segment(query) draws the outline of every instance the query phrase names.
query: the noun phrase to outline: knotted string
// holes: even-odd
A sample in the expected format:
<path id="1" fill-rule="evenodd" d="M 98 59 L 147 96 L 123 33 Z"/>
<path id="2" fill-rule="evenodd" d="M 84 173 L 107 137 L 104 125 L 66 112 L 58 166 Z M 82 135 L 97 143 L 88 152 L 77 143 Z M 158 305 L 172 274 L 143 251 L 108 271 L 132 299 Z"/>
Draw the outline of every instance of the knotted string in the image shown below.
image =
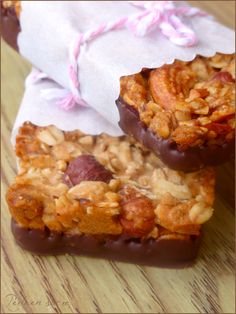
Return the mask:
<path id="1" fill-rule="evenodd" d="M 68 110 L 78 105 L 83 106 L 87 106 L 86 102 L 81 98 L 80 93 L 79 70 L 78 63 L 81 47 L 83 44 L 87 43 L 108 32 L 124 28 L 129 29 L 135 36 L 145 36 L 149 33 L 159 28 L 162 34 L 167 37 L 170 41 L 179 46 L 190 47 L 197 43 L 197 38 L 193 30 L 188 27 L 180 20 L 179 16 L 187 17 L 198 16 L 206 16 L 207 14 L 197 8 L 187 7 L 183 7 L 175 8 L 173 1 L 128 1 L 133 5 L 143 9 L 141 12 L 119 19 L 118 21 L 105 23 L 95 29 L 79 34 L 76 39 L 69 48 L 69 67 L 68 65 L 70 90 L 53 88 L 54 89 L 46 89 L 41 91 L 41 95 L 46 99 L 55 103 L 63 109 Z"/>

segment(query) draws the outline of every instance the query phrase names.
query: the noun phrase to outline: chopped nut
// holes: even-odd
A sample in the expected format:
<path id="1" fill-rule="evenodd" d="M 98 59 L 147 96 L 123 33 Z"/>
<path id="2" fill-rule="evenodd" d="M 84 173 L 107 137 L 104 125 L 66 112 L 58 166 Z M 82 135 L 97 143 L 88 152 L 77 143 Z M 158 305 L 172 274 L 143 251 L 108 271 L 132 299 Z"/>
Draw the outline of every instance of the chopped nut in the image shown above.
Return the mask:
<path id="1" fill-rule="evenodd" d="M 56 141 L 52 135 L 46 130 L 41 130 L 38 135 L 39 140 L 43 141 L 42 142 L 47 144 L 48 145 L 53 146 L 51 145 L 56 145 Z"/>
<path id="2" fill-rule="evenodd" d="M 141 176 L 138 181 L 139 183 L 140 184 L 146 186 L 149 184 L 150 179 L 146 176 L 144 175 L 145 176 Z"/>
<path id="3" fill-rule="evenodd" d="M 120 144 L 118 155 L 119 153 L 119 158 L 122 163 L 122 164 L 126 164 L 132 161 L 132 156 L 130 146 L 128 143 L 124 142 L 122 144 L 121 142 L 121 146 Z"/>
<path id="4" fill-rule="evenodd" d="M 158 232 L 158 228 L 156 227 L 154 227 L 152 231 L 147 235 L 147 238 L 152 238 L 156 239 L 158 237 L 159 233 Z"/>
<path id="5" fill-rule="evenodd" d="M 92 215 L 93 211 L 93 207 L 91 206 L 87 206 L 85 209 L 87 214 L 90 215 Z"/>
<path id="6" fill-rule="evenodd" d="M 160 136 L 164 138 L 168 138 L 169 135 L 173 125 L 171 117 L 171 114 L 167 112 L 158 112 L 154 117 L 151 122 L 150 125 L 150 129 L 152 130 Z"/>
<path id="7" fill-rule="evenodd" d="M 127 193 L 127 189 L 120 193 L 124 193 L 123 201 L 121 205 L 121 216 L 120 220 L 123 227 L 125 233 L 131 236 L 136 237 L 144 236 L 148 234 L 152 230 L 154 226 L 155 220 L 154 208 L 152 202 L 145 196 L 138 193 L 138 194 L 133 190 L 132 195 L 128 195 L 127 200 L 125 194 Z"/>
<path id="8" fill-rule="evenodd" d="M 121 182 L 119 179 L 113 179 L 109 182 L 109 186 L 111 190 L 115 192 L 119 189 Z"/>
<path id="9" fill-rule="evenodd" d="M 211 123 L 211 120 L 207 117 L 200 117 L 197 119 L 201 125 L 205 125 Z"/>
<path id="10" fill-rule="evenodd" d="M 147 103 L 146 107 L 149 112 L 149 110 L 155 113 L 163 110 L 161 106 L 160 106 L 156 103 L 152 101 L 151 101 Z"/>
<path id="11" fill-rule="evenodd" d="M 62 131 L 58 129 L 54 126 L 50 126 L 45 129 L 40 130 L 38 133 L 38 139 L 44 143 L 50 146 L 53 146 L 60 143 L 64 141 L 64 135 Z"/>
<path id="12" fill-rule="evenodd" d="M 156 222 L 163 227 L 164 227 L 173 232 L 188 234 L 199 234 L 199 230 L 200 226 L 190 220 L 189 216 L 189 212 L 195 201 L 192 199 L 186 202 L 182 202 L 167 192 L 164 197 L 163 197 L 158 205 L 155 210 L 156 218 Z"/>
<path id="13" fill-rule="evenodd" d="M 92 136 L 83 136 L 85 137 L 81 137 L 79 140 L 80 143 L 87 146 L 92 146 L 93 144 L 93 140 Z"/>
<path id="14" fill-rule="evenodd" d="M 69 142 L 63 142 L 52 147 L 52 155 L 58 160 L 62 160 L 69 161 L 74 158 L 79 156 L 83 153 L 82 152 L 78 144 L 77 143 L 73 143 L 68 141 Z"/>
<path id="15" fill-rule="evenodd" d="M 176 175 L 175 174 L 168 176 L 172 178 L 173 178 L 173 180 L 167 180 L 167 178 L 163 170 L 159 169 L 155 169 L 151 177 L 151 183 L 152 189 L 157 198 L 161 198 L 164 194 L 169 193 L 176 198 L 185 200 L 186 199 L 190 199 L 192 196 L 188 186 L 186 185 L 177 184 L 175 183 L 177 179 L 176 177 L 175 179 L 172 177 Z M 180 180 L 176 182 L 180 183 Z"/>
<path id="16" fill-rule="evenodd" d="M 206 101 L 205 101 L 201 99 L 197 99 L 195 100 L 190 103 L 190 107 L 193 111 L 193 113 L 201 115 L 207 115 L 209 111 L 209 107 Z"/>
<path id="17" fill-rule="evenodd" d="M 70 189 L 69 188 L 68 194 L 74 198 L 77 199 L 88 199 L 92 201 L 96 202 L 100 201 L 104 199 L 104 195 L 108 190 L 108 186 L 106 183 L 97 181 L 84 181 L 77 185 L 76 185 Z"/>
<path id="18" fill-rule="evenodd" d="M 230 55 L 226 55 L 220 54 L 217 53 L 215 56 L 211 57 L 209 61 L 208 61 L 210 66 L 212 66 L 212 67 L 220 69 L 226 67 L 229 63 L 231 61 L 231 57 Z"/>
<path id="19" fill-rule="evenodd" d="M 180 102 L 179 100 L 176 104 L 175 109 L 176 107 L 176 111 L 177 110 L 191 114 L 190 113 L 190 108 L 189 103 L 187 103 L 183 101 Z"/>
<path id="20" fill-rule="evenodd" d="M 99 207 L 110 208 L 117 208 L 119 207 L 119 203 L 117 202 L 100 202 L 95 205 Z M 119 211 L 118 212 L 119 214 Z"/>
<path id="21" fill-rule="evenodd" d="M 140 169 L 141 165 L 136 163 L 132 161 L 133 162 L 129 162 L 127 165 L 127 168 L 125 172 L 125 175 L 130 176 L 132 176 L 136 174 Z"/>
<path id="22" fill-rule="evenodd" d="M 112 192 L 108 191 L 110 192 L 107 192 L 105 193 L 105 197 L 110 201 L 115 202 L 119 202 L 120 198 L 119 194 Z"/>
<path id="23" fill-rule="evenodd" d="M 197 203 L 190 209 L 189 213 L 189 217 L 192 222 L 198 224 L 202 224 L 209 220 L 213 213 L 213 208 L 205 206 L 207 205 L 203 203 Z"/>
<path id="24" fill-rule="evenodd" d="M 121 170 L 123 169 L 123 165 L 122 162 L 117 158 L 115 157 L 111 159 L 110 162 L 113 168 L 117 170 Z"/>
<path id="25" fill-rule="evenodd" d="M 187 121 L 191 119 L 191 115 L 189 111 L 178 111 L 178 109 L 175 113 L 175 116 L 178 121 Z"/>
<path id="26" fill-rule="evenodd" d="M 49 153 L 49 149 L 48 145 L 46 145 L 43 143 L 42 142 L 40 146 L 41 148 L 45 153 Z"/>
<path id="27" fill-rule="evenodd" d="M 64 171 L 66 170 L 67 166 L 66 162 L 63 160 L 58 160 L 57 163 L 56 163 L 59 170 Z"/>
<path id="28" fill-rule="evenodd" d="M 195 99 L 199 99 L 203 98 L 203 99 L 207 97 L 209 94 L 208 90 L 203 88 L 201 89 L 194 89 L 190 90 L 189 98 L 186 99 L 187 102 L 190 102 Z"/>

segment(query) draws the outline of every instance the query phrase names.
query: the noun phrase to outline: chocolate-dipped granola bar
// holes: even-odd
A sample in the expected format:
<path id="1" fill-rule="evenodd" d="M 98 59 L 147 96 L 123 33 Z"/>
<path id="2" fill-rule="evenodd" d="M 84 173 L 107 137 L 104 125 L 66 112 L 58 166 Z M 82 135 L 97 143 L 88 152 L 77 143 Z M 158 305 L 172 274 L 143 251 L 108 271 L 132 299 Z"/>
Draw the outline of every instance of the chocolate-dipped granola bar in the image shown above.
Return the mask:
<path id="1" fill-rule="evenodd" d="M 125 133 L 131 135 L 145 146 L 150 149 L 170 168 L 187 172 L 197 170 L 207 165 L 215 166 L 228 160 L 233 156 L 235 147 L 234 143 L 235 131 L 235 60 L 233 55 L 217 54 L 213 57 L 209 58 L 197 56 L 192 62 L 176 61 L 172 64 L 151 70 L 144 69 L 141 73 L 122 77 L 120 81 L 120 96 L 116 102 L 120 115 L 120 120 L 119 124 Z"/>
<path id="2" fill-rule="evenodd" d="M 202 225 L 210 218 L 213 212 L 214 186 L 215 177 L 214 170 L 208 167 L 196 172 L 187 174 L 169 169 L 151 152 L 129 137 L 113 137 L 103 134 L 96 136 L 86 135 L 79 131 L 63 132 L 54 126 L 40 127 L 26 122 L 20 129 L 16 141 L 16 153 L 19 159 L 19 172 L 7 193 L 7 201 L 13 218 L 12 230 L 18 244 L 28 250 L 41 254 L 73 253 L 133 262 L 150 265 L 169 266 L 186 265 L 193 261 L 197 254 Z"/>
<path id="3" fill-rule="evenodd" d="M 21 5 L 20 7 L 20 1 L 9 1 L 1 0 L 1 29 L 0 31 L 3 38 L 11 47 L 18 51 L 17 38 L 18 34 L 20 31 L 20 26 L 19 17 Z"/>

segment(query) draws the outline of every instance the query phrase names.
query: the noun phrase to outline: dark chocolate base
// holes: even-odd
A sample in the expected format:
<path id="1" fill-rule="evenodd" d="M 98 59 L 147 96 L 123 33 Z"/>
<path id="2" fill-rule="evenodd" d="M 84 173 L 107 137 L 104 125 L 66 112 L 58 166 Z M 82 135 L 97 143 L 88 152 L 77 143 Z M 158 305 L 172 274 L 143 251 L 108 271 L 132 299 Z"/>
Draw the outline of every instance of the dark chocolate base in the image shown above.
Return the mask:
<path id="1" fill-rule="evenodd" d="M 222 146 L 189 148 L 187 151 L 179 151 L 175 142 L 169 139 L 158 138 L 140 119 L 139 114 L 133 107 L 125 103 L 123 99 L 120 97 L 116 100 L 116 104 L 119 111 L 120 117 L 119 125 L 125 133 L 132 136 L 146 147 L 151 150 L 169 167 L 175 170 L 189 172 L 197 171 L 205 166 L 216 166 L 229 160 L 234 156 L 235 146 L 234 140 L 223 145 Z"/>
<path id="2" fill-rule="evenodd" d="M 4 9 L 1 2 L 1 30 L 0 30 L 2 38 L 14 49 L 18 52 L 17 36 L 21 29 L 20 28 L 20 24 L 17 16 L 13 7 Z"/>
<path id="3" fill-rule="evenodd" d="M 159 240 L 150 239 L 146 240 L 141 243 L 138 239 L 129 239 L 122 236 L 118 237 L 110 237 L 104 238 L 87 235 L 75 235 L 71 236 L 61 233 L 53 232 L 47 229 L 41 230 L 24 228 L 20 226 L 13 219 L 11 225 L 13 235 L 18 245 L 24 249 L 40 255 L 55 255 L 68 253 L 112 260 L 144 265 L 174 268 L 179 268 L 191 266 L 196 258 L 200 243 L 200 236 L 192 236 L 188 239 L 183 240 L 177 239 L 157 239 Z"/>

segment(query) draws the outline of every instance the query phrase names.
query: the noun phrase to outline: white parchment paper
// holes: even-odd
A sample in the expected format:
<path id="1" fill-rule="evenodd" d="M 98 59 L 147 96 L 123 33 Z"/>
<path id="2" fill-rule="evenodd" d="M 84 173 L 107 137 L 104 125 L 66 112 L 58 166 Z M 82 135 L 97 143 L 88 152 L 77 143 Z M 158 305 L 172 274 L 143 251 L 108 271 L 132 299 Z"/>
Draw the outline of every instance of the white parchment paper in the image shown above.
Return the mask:
<path id="1" fill-rule="evenodd" d="M 68 130 L 79 129 L 88 134 L 99 134 L 104 132 L 111 135 L 122 134 L 122 133 L 118 126 L 113 125 L 104 119 L 101 115 L 91 108 L 76 108 L 69 111 L 64 111 L 56 106 L 54 106 L 43 99 L 40 95 L 42 88 L 52 88 L 59 87 L 58 84 L 51 80 L 47 79 L 40 80 L 34 83 L 32 83 L 31 77 L 35 75 L 33 70 L 26 80 L 25 91 L 17 117 L 13 128 L 11 141 L 14 146 L 15 142 L 15 138 L 18 132 L 19 127 L 26 121 L 34 122 L 38 121 L 37 125 L 42 126 L 46 126 L 52 124 L 63 130 Z"/>
<path id="2" fill-rule="evenodd" d="M 113 135 L 120 135 L 121 132 L 117 126 L 119 115 L 115 105 L 115 101 L 119 94 L 119 79 L 122 75 L 126 75 L 138 72 L 144 67 L 151 68 L 160 66 L 166 63 L 171 63 L 176 59 L 188 61 L 193 59 L 196 55 L 211 56 L 217 52 L 228 53 L 233 53 L 235 48 L 234 37 L 234 32 L 216 22 L 205 17 L 196 17 L 184 21 L 194 30 L 199 40 L 198 45 L 190 48 L 183 48 L 173 44 L 157 30 L 142 38 L 136 36 L 127 29 L 113 31 L 101 36 L 83 47 L 78 61 L 79 65 L 79 76 L 82 98 L 95 110 L 87 112 L 87 121 L 91 121 L 88 131 L 93 134 L 100 133 L 101 129 Z M 20 18 L 22 31 L 19 35 L 18 40 L 20 52 L 35 66 L 47 74 L 51 78 L 63 86 L 69 89 L 68 63 L 68 55 L 69 47 L 79 33 L 95 28 L 103 22 L 113 21 L 141 10 L 124 1 L 22 1 L 22 12 Z M 85 110 L 80 108 L 70 113 L 66 113 L 60 109 L 43 104 L 43 109 L 37 107 L 34 103 L 25 105 L 23 100 L 24 109 L 29 111 L 28 117 L 34 123 L 40 125 L 52 123 L 65 130 L 80 128 L 86 131 L 87 123 L 82 128 L 80 115 Z M 92 123 L 94 111 L 104 118 L 97 123 Z M 25 96 L 26 99 L 31 92 L 27 91 Z"/>

